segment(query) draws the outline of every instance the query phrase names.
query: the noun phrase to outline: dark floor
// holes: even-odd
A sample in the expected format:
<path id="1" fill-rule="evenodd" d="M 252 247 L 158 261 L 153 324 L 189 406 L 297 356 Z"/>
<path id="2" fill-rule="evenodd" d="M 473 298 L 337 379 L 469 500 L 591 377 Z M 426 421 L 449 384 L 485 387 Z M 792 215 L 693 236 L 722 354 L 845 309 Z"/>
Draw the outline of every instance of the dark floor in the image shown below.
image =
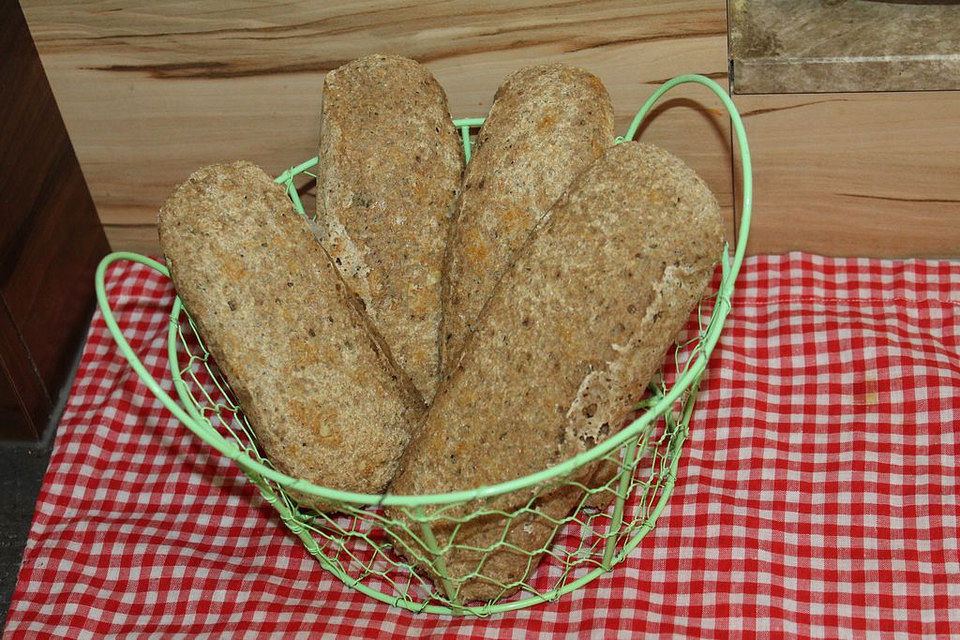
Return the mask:
<path id="1" fill-rule="evenodd" d="M 37 496 L 50 455 L 51 443 L 17 444 L 0 443 L 0 497 L 0 549 L 0 631 L 5 625 L 8 607 L 16 582 Z"/>
<path id="2" fill-rule="evenodd" d="M 15 442 L 0 442 L 0 635 L 5 627 L 10 601 L 16 585 L 24 549 L 35 509 L 35 504 L 49 460 L 57 427 L 75 377 L 84 346 L 82 342 L 77 348 L 70 374 L 59 392 L 59 396 L 40 442 L 21 443 Z"/>

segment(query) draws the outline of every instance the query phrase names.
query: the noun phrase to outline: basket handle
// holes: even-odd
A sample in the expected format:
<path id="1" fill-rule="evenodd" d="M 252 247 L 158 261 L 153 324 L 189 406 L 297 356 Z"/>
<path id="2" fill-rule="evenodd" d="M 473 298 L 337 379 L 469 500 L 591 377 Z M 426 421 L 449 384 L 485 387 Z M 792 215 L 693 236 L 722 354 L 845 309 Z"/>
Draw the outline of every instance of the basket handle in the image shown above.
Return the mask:
<path id="1" fill-rule="evenodd" d="M 107 296 L 105 278 L 107 268 L 117 261 L 130 261 L 145 265 L 169 279 L 169 271 L 163 264 L 146 256 L 130 252 L 113 252 L 104 257 L 100 262 L 95 273 L 95 288 L 98 304 L 109 332 L 115 341 L 119 349 L 140 379 L 161 403 L 195 434 L 200 437 L 226 456 L 234 460 L 242 453 L 239 446 L 225 439 L 213 429 L 208 429 L 171 397 L 148 371 L 129 344 L 117 322 Z"/>
<path id="2" fill-rule="evenodd" d="M 751 220 L 753 193 L 752 163 L 746 134 L 741 117 L 732 99 L 725 89 L 715 81 L 705 76 L 697 74 L 688 74 L 675 77 L 662 84 L 646 101 L 635 116 L 622 140 L 633 140 L 642 122 L 657 101 L 667 92 L 678 85 L 688 83 L 700 84 L 708 88 L 721 100 L 729 115 L 740 151 L 742 179 L 742 197 L 740 221 L 735 252 L 730 268 L 730 282 L 735 281 L 744 258 Z"/>

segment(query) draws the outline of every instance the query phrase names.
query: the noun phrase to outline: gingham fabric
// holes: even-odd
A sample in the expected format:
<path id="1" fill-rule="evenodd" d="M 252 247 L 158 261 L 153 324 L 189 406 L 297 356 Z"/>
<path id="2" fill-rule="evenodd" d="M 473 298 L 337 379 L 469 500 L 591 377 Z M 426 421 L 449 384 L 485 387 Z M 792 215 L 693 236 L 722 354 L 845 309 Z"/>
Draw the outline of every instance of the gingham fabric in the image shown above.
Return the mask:
<path id="1" fill-rule="evenodd" d="M 958 438 L 960 414 L 960 263 L 929 261 L 899 262 L 793 255 L 747 259 L 726 329 L 707 370 L 673 496 L 657 527 L 616 570 L 555 603 L 481 619 L 409 613 L 377 602 L 346 587 L 324 572 L 235 468 L 179 425 L 129 370 L 97 314 L 55 444 L 10 612 L 5 637 L 255 638 L 380 638 L 390 636 L 477 638 L 578 637 L 684 637 L 891 638 L 960 635 L 960 554 L 958 550 Z M 148 368 L 166 382 L 165 329 L 173 292 L 166 280 L 143 267 L 124 264 L 109 272 L 108 287 L 119 321 Z"/>

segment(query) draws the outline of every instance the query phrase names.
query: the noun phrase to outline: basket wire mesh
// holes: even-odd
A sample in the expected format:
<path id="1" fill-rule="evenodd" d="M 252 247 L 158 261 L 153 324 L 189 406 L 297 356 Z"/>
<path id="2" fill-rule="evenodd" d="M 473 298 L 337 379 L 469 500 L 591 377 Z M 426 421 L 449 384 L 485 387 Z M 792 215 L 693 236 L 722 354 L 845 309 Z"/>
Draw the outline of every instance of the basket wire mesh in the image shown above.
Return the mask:
<path id="1" fill-rule="evenodd" d="M 752 191 L 749 151 L 741 120 L 727 93 L 712 80 L 695 75 L 677 77 L 660 87 L 638 113 L 622 141 L 633 139 L 643 118 L 660 96 L 678 83 L 694 82 L 710 88 L 726 105 L 740 146 L 744 181 L 740 233 L 733 258 L 725 246 L 720 278 L 712 294 L 705 298 L 672 349 L 664 367 L 636 408 L 635 419 L 617 434 L 588 451 L 542 472 L 496 485 L 430 496 L 365 495 L 319 487 L 280 473 L 261 452 L 254 433 L 178 297 L 174 300 L 168 332 L 170 371 L 180 404 L 173 400 L 148 373 L 123 336 L 111 312 L 103 281 L 106 267 L 117 260 L 136 260 L 168 275 L 165 267 L 150 258 L 123 252 L 107 255 L 97 271 L 97 294 L 108 327 L 128 361 L 151 390 L 188 428 L 223 454 L 237 462 L 286 525 L 323 566 L 344 583 L 379 600 L 414 611 L 482 615 L 521 608 L 557 598 L 589 582 L 621 562 L 653 527 L 671 495 L 701 376 L 726 318 L 749 227 Z M 316 178 L 316 157 L 284 172 L 275 181 L 284 185 L 297 210 L 306 217 L 301 195 L 306 183 Z M 462 527 L 478 518 L 493 519 L 503 530 L 490 544 L 480 547 L 457 538 Z M 504 584 L 483 571 L 493 555 L 505 553 L 528 569 L 521 580 Z M 556 518 L 538 509 L 540 498 L 563 487 L 572 487 L 579 497 L 570 513 Z M 512 544 L 507 534 L 516 526 L 538 526 L 550 532 L 546 546 L 531 550 Z M 453 577 L 444 562 L 454 551 L 477 559 L 473 570 Z M 466 601 L 462 596 L 466 583 L 480 581 L 498 595 L 488 601 Z M 337 507 L 336 512 L 321 512 L 302 506 L 290 495 L 318 496 Z M 484 119 L 457 120 L 466 156 L 469 162 L 472 133 Z M 494 497 L 510 492 L 524 496 L 521 507 L 505 511 L 490 505 Z M 610 470 L 599 483 L 584 482 L 583 468 L 603 463 Z M 436 580 L 418 568 L 428 565 Z"/>

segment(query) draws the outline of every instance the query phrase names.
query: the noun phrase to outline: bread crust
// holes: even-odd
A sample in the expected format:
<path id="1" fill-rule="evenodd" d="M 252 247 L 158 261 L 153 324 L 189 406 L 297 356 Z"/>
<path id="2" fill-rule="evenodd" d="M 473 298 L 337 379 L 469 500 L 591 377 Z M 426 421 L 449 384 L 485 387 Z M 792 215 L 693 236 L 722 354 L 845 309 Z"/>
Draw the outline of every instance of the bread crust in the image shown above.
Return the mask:
<path id="1" fill-rule="evenodd" d="M 446 95 L 431 73 L 416 61 L 396 56 L 372 55 L 354 61 L 328 73 L 324 83 L 319 148 L 317 220 L 321 241 L 347 282 L 364 303 L 368 317 L 389 344 L 399 366 L 408 373 L 428 404 L 432 398 L 439 378 L 439 337 L 441 310 L 441 276 L 449 227 L 464 165 L 462 144 L 450 117 Z"/>
<path id="2" fill-rule="evenodd" d="M 578 177 L 522 249 L 515 263 L 503 276 L 449 378 L 443 382 L 419 432 L 406 451 L 390 493 L 402 494 L 436 493 L 495 484 L 542 470 L 588 449 L 619 430 L 663 361 L 664 354 L 694 309 L 712 275 L 723 242 L 720 209 L 705 183 L 679 159 L 653 146 L 630 142 L 613 147 Z M 514 591 L 556 532 L 548 519 L 563 519 L 584 493 L 568 485 L 557 488 L 514 492 L 450 511 L 449 516 L 463 516 L 478 508 L 515 512 L 529 505 L 510 525 L 504 539 L 527 553 L 501 547 L 486 554 L 454 548 L 442 555 L 450 575 L 462 584 L 460 600 L 488 600 Z M 489 515 L 467 521 L 457 531 L 455 544 L 487 548 L 500 540 L 509 521 L 503 516 Z M 440 547 L 448 543 L 454 528 L 449 520 L 433 525 Z M 579 470 L 577 481 L 593 482 L 598 464 Z M 476 570 L 509 588 L 468 576 Z"/>
<path id="3" fill-rule="evenodd" d="M 250 162 L 204 166 L 178 187 L 161 208 L 158 223 L 160 241 L 177 291 L 270 460 L 283 472 L 329 488 L 370 493 L 381 493 L 394 475 L 399 458 L 425 406 L 410 381 L 395 365 L 380 338 L 370 332 L 358 305 L 304 219 L 295 210 L 283 187 Z M 323 507 L 319 502 L 300 496 L 305 503 Z"/>
<path id="4" fill-rule="evenodd" d="M 560 63 L 523 68 L 507 77 L 496 93 L 491 109 L 477 137 L 471 160 L 466 170 L 448 247 L 448 263 L 444 272 L 443 321 L 441 336 L 441 361 L 444 374 L 449 371 L 495 285 L 514 260 L 518 249 L 575 177 L 614 143 L 612 105 L 607 91 L 597 77 L 581 69 Z"/>

